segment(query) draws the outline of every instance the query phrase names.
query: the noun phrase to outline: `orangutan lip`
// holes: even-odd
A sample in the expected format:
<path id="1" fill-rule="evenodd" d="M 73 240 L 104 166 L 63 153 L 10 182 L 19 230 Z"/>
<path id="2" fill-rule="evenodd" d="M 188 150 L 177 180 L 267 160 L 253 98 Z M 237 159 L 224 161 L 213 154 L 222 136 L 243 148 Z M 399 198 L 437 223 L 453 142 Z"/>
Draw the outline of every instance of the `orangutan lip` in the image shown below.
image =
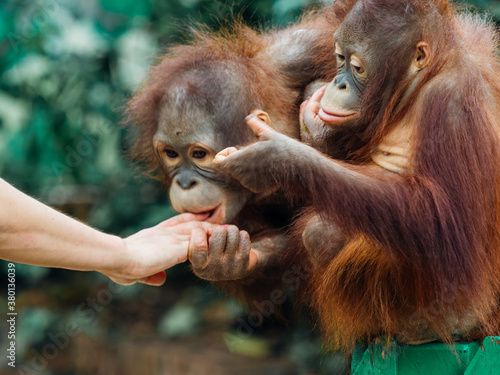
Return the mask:
<path id="1" fill-rule="evenodd" d="M 223 216 L 223 204 L 220 204 L 209 210 L 197 212 L 190 212 L 196 214 L 203 215 L 207 215 L 205 219 L 202 221 L 209 222 L 215 224 L 222 224 Z"/>
<path id="2" fill-rule="evenodd" d="M 351 117 L 355 115 L 355 113 L 345 114 L 338 114 L 327 112 L 322 108 L 321 108 L 318 114 L 318 115 L 321 119 L 322 120 L 327 123 L 331 123 L 342 122 Z"/>
<path id="3" fill-rule="evenodd" d="M 202 215 L 208 215 L 206 219 L 204 220 L 206 220 L 212 217 L 217 209 L 218 207 L 219 209 L 220 205 L 210 210 L 205 211 L 196 213 Z"/>

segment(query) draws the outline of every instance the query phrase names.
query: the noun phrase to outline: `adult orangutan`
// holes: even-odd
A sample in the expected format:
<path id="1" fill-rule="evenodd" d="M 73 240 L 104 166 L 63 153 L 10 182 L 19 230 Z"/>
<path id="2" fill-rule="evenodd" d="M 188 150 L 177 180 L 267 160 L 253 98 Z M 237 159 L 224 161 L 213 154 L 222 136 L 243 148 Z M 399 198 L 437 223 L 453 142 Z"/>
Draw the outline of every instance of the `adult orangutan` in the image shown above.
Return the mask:
<path id="1" fill-rule="evenodd" d="M 356 340 L 367 341 L 381 335 L 394 335 L 403 343 L 419 343 L 439 338 L 447 341 L 500 333 L 500 220 L 500 68 L 496 29 L 476 16 L 458 15 L 448 0 L 359 0 L 335 34 L 338 74 L 326 88 L 319 91 L 305 106 L 303 134 L 311 144 L 328 153 L 328 136 L 344 128 L 354 129 L 364 145 L 357 150 L 352 162 L 348 163 L 330 158 L 313 148 L 274 131 L 256 117 L 249 118 L 248 123 L 260 141 L 239 150 L 227 149 L 215 157 L 214 164 L 254 192 L 274 191 L 278 186 L 293 199 L 307 200 L 311 207 L 299 226 L 299 233 L 305 240 L 308 251 L 320 260 L 310 278 L 311 293 L 328 341 L 333 346 L 351 350 Z"/>
<path id="2" fill-rule="evenodd" d="M 283 228 L 292 216 L 290 205 L 277 195 L 263 197 L 255 195 L 227 176 L 213 169 L 212 161 L 216 154 L 226 147 L 247 144 L 256 139 L 245 123 L 245 117 L 252 108 L 261 107 L 273 117 L 273 129 L 295 138 L 299 137 L 299 104 L 306 85 L 317 79 L 332 79 L 335 74 L 335 64 L 330 61 L 329 52 L 333 47 L 332 35 L 339 23 L 331 22 L 332 16 L 321 11 L 305 19 L 301 24 L 287 29 L 260 35 L 246 27 L 239 25 L 233 31 L 216 34 L 198 32 L 191 45 L 172 47 L 152 70 L 142 89 L 135 94 L 128 106 L 129 122 L 139 127 L 139 134 L 133 149 L 134 156 L 167 185 L 172 206 L 178 212 L 207 213 L 209 222 L 216 224 L 235 224 L 239 226 L 219 226 L 210 234 L 208 244 L 196 247 L 190 255 L 193 271 L 201 278 L 218 282 L 232 294 L 245 297 L 251 302 L 256 298 L 269 298 L 269 293 L 283 283 L 282 278 L 287 268 L 286 237 Z M 261 113 L 262 118 L 267 119 L 267 114 Z"/>

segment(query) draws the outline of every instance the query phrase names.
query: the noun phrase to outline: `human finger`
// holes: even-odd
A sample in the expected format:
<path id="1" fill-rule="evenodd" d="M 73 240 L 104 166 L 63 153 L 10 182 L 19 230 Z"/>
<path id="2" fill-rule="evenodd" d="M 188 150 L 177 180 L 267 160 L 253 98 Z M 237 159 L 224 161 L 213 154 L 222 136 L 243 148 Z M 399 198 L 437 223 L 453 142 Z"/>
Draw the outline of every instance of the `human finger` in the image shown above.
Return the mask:
<path id="1" fill-rule="evenodd" d="M 136 282 L 154 286 L 159 286 L 163 285 L 166 280 L 166 275 L 165 271 L 162 271 L 155 274 L 141 279 Z"/>
<path id="2" fill-rule="evenodd" d="M 164 233 L 171 236 L 173 231 L 177 236 L 190 236 L 192 231 L 195 229 L 201 228 L 202 230 L 206 231 L 215 225 L 207 222 L 194 221 L 183 223 L 177 225 L 173 227 L 161 228 L 166 232 Z"/>
<path id="3" fill-rule="evenodd" d="M 180 224 L 195 221 L 202 221 L 206 219 L 209 215 L 209 213 L 204 213 L 200 214 L 194 213 L 185 213 L 178 215 L 164 221 L 158 224 L 159 227 L 171 227 L 176 226 Z"/>

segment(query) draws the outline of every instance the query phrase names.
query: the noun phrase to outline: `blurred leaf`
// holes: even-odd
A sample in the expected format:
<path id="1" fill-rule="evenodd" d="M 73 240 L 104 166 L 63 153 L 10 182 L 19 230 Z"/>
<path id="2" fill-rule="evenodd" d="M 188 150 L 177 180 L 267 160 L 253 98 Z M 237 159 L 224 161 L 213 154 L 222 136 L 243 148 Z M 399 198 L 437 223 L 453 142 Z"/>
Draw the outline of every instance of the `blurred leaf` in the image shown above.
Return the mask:
<path id="1" fill-rule="evenodd" d="M 194 335 L 197 331 L 201 322 L 201 318 L 198 312 L 193 305 L 178 304 L 162 317 L 159 323 L 158 330 L 160 335 L 167 338 L 184 337 Z"/>
<path id="2" fill-rule="evenodd" d="M 278 16 L 283 17 L 287 15 L 291 12 L 300 9 L 309 3 L 309 1 L 307 0 L 278 0 L 274 3 L 273 8 L 273 10 Z"/>
<path id="3" fill-rule="evenodd" d="M 17 335 L 17 352 L 18 358 L 22 358 L 25 351 L 32 345 L 41 342 L 45 337 L 46 331 L 53 323 L 57 321 L 57 316 L 52 310 L 41 308 L 25 308 L 18 316 L 16 335 Z"/>
<path id="4" fill-rule="evenodd" d="M 12 23 L 11 18 L 4 8 L 0 8 L 0 40 L 2 40 L 8 35 Z"/>
<path id="5" fill-rule="evenodd" d="M 49 73 L 55 68 L 49 59 L 43 56 L 33 53 L 29 53 L 21 58 L 15 65 L 4 73 L 2 78 L 4 82 L 10 85 L 31 85 L 35 88 L 43 76 Z"/>
<path id="6" fill-rule="evenodd" d="M 16 263 L 16 274 L 21 277 L 25 279 L 32 284 L 35 284 L 48 275 L 51 269 L 45 267 L 41 267 L 29 265 L 18 263 Z"/>
<path id="7" fill-rule="evenodd" d="M 27 125 L 30 118 L 30 111 L 31 107 L 28 101 L 18 99 L 11 96 L 4 92 L 0 92 L 0 119 L 2 126 L 12 134 L 12 133 L 20 130 Z"/>
<path id="8" fill-rule="evenodd" d="M 139 86 L 146 76 L 150 66 L 153 62 L 153 58 L 158 52 L 158 47 L 154 38 L 149 33 L 144 30 L 138 29 L 131 29 L 122 35 L 117 41 L 118 63 L 117 67 L 119 79 L 123 82 L 124 86 L 131 90 L 136 90 Z"/>
<path id="9" fill-rule="evenodd" d="M 261 358 L 269 356 L 271 351 L 269 343 L 265 339 L 257 338 L 253 336 L 249 337 L 243 337 L 235 334 L 229 333 L 224 333 L 224 340 L 230 352 L 252 357 Z"/>
<path id="10" fill-rule="evenodd" d="M 332 1 L 294 0 L 234 0 L 230 1 L 194 0 L 39 0 L 7 0 L 0 8 L 0 176 L 25 192 L 79 216 L 101 230 L 123 236 L 153 225 L 175 214 L 168 202 L 167 193 L 158 182 L 142 176 L 124 153 L 130 145 L 120 124 L 125 102 L 140 85 L 155 57 L 163 52 L 166 45 L 185 42 L 187 26 L 202 23 L 215 30 L 240 15 L 250 26 L 285 25 L 300 15 L 305 6 Z M 60 322 L 75 322 L 90 336 L 100 336 L 112 344 L 130 337 L 119 336 L 116 332 L 127 332 L 131 325 L 147 318 L 149 325 L 156 324 L 163 337 L 184 337 L 207 331 L 207 326 L 216 325 L 221 330 L 242 315 L 244 308 L 232 300 L 221 304 L 223 296 L 206 282 L 195 279 L 186 263 L 169 270 L 167 283 L 161 290 L 161 297 L 146 311 L 141 304 L 148 286 L 138 284 L 122 288 L 110 304 L 90 322 L 76 311 L 78 304 L 95 295 L 89 290 L 100 290 L 107 279 L 94 273 L 60 272 L 46 268 L 20 265 L 16 267 L 18 274 L 19 302 L 25 301 L 47 305 L 47 309 L 25 308 L 19 328 L 18 355 L 37 344 L 50 341 L 46 329 L 57 330 Z M 336 357 L 322 354 L 320 340 L 307 323 L 301 323 L 281 332 L 281 346 L 275 344 L 279 339 L 274 331 L 259 330 L 258 335 L 246 339 L 232 335 L 226 336 L 226 344 L 232 351 L 257 358 L 278 355 L 290 357 L 296 365 L 298 373 L 341 373 L 342 362 Z M 500 2 L 485 0 L 466 1 L 484 11 L 500 16 Z M 74 374 L 69 368 L 58 372 L 47 368 L 47 374 Z M 72 189 L 78 193 L 93 191 L 81 204 L 82 194 L 65 194 Z M 137 308 L 122 314 L 120 304 Z M 66 306 L 68 296 L 74 296 L 76 305 Z M 121 327 L 111 327 L 102 322 L 106 319 Z M 51 291 L 50 299 L 39 291 Z M 260 337 L 273 337 L 268 342 Z"/>
<path id="11" fill-rule="evenodd" d="M 133 0 L 101 0 L 102 7 L 106 10 L 112 12 L 122 14 L 129 16 L 147 16 L 150 14 L 152 3 L 150 0 L 143 0 L 139 1 Z"/>

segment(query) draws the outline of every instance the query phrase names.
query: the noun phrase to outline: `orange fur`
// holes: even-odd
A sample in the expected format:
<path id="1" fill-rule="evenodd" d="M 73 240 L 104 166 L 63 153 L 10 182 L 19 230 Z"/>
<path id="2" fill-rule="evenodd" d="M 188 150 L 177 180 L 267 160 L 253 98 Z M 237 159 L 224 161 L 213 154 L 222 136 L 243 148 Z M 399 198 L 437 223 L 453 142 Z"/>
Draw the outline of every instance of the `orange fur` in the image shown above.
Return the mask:
<path id="1" fill-rule="evenodd" d="M 379 336 L 395 336 L 405 342 L 414 342 L 434 336 L 446 342 L 473 339 L 500 334 L 500 71 L 498 34 L 493 26 L 475 16 L 458 15 L 448 1 L 412 0 L 361 0 L 370 16 L 395 5 L 417 7 L 423 14 L 434 7 L 440 16 L 439 29 L 431 28 L 428 20 L 422 19 L 424 33 L 415 37 L 431 43 L 434 58 L 420 84 L 397 113 L 396 109 L 408 84 L 402 78 L 384 107 L 380 105 L 380 91 L 390 74 L 404 74 L 405 66 L 396 72 L 390 70 L 406 58 L 396 51 L 381 79 L 367 90 L 365 113 L 367 125 L 364 135 L 368 145 L 357 152 L 361 165 L 341 164 L 347 169 L 365 176 L 360 184 L 371 184 L 371 188 L 358 187 L 352 178 L 342 185 L 344 176 L 324 176 L 325 171 L 312 169 L 300 177 L 310 184 L 307 192 L 298 192 L 304 186 L 290 183 L 294 195 L 310 196 L 315 211 L 307 214 L 296 224 L 295 233 L 300 235 L 311 217 L 317 214 L 341 227 L 347 236 L 347 246 L 326 261 L 323 257 L 312 275 L 306 295 L 316 310 L 328 344 L 333 347 L 351 351 L 356 341 L 370 341 Z M 371 159 L 371 150 L 388 134 L 395 124 L 410 113 L 416 113 L 417 130 L 411 174 L 400 176 L 382 175 L 364 163 Z M 332 249 L 324 249 L 326 254 L 332 254 Z"/>

